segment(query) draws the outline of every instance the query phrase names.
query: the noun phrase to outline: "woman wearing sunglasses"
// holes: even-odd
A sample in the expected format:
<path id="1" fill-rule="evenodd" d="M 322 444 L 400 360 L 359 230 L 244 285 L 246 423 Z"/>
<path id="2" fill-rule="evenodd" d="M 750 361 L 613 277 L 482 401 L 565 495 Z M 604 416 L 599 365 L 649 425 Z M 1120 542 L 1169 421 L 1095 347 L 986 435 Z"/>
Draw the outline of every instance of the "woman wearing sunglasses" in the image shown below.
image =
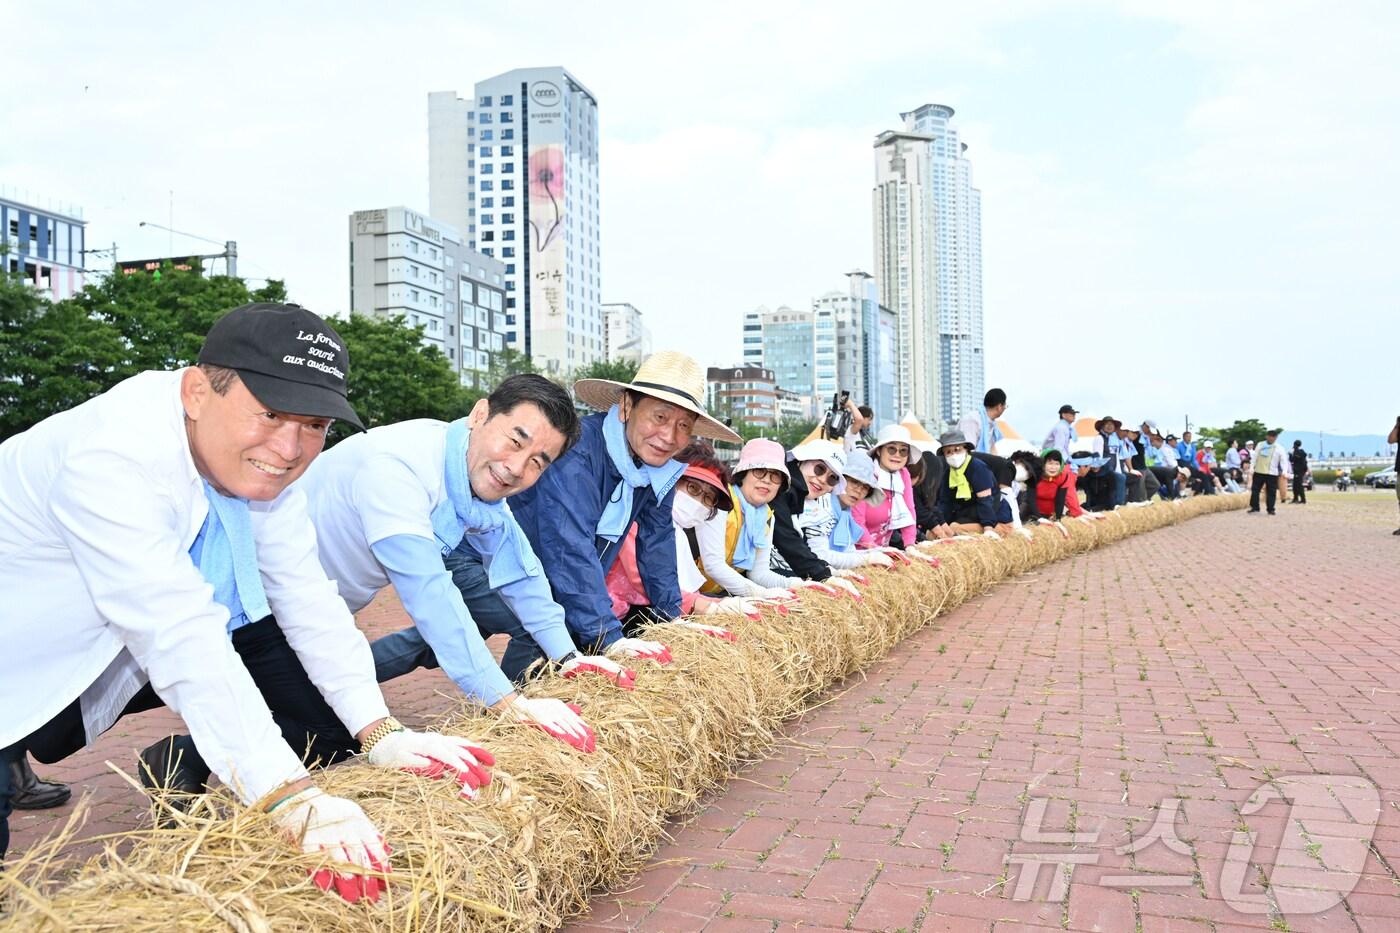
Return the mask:
<path id="1" fill-rule="evenodd" d="M 908 466 L 912 455 L 922 456 L 914 447 L 909 429 L 899 424 L 891 424 L 880 430 L 875 448 L 869 454 L 875 465 L 875 486 L 885 493 L 880 504 L 858 503 L 852 509 L 853 517 L 867 529 L 876 546 L 906 549 L 916 542 L 918 533 L 914 486 Z"/>

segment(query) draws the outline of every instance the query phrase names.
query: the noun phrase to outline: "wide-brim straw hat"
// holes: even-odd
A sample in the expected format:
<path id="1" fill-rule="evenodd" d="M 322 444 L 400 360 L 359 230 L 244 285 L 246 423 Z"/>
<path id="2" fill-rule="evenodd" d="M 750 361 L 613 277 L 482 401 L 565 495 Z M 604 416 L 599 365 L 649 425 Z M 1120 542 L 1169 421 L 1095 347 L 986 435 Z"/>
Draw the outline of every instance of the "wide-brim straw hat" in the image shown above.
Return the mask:
<path id="1" fill-rule="evenodd" d="M 706 394 L 705 372 L 692 357 L 676 351 L 660 351 L 647 358 L 640 366 L 632 382 L 625 384 L 611 380 L 591 378 L 580 380 L 574 384 L 574 392 L 577 399 L 592 407 L 605 411 L 620 400 L 624 391 L 630 389 L 689 411 L 697 416 L 692 432 L 696 436 L 733 443 L 741 442 L 740 436 L 704 411 L 700 401 Z"/>
<path id="2" fill-rule="evenodd" d="M 1103 431 L 1106 424 L 1111 422 L 1115 425 L 1114 432 L 1122 428 L 1122 422 L 1112 416 L 1106 416 L 1095 422 L 1095 431 Z"/>

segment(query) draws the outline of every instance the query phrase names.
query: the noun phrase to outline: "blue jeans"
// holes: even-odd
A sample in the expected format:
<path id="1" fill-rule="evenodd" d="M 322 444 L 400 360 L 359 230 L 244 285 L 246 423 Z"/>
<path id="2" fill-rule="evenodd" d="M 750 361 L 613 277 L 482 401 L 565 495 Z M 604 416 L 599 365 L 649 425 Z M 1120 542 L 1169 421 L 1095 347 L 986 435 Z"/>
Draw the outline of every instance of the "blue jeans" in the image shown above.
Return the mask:
<path id="1" fill-rule="evenodd" d="M 545 655 L 514 613 L 490 586 L 485 568 L 477 554 L 462 545 L 443 558 L 483 639 L 497 633 L 508 635 L 510 639 L 500 665 L 504 674 L 513 681 L 519 682 L 527 667 Z M 371 642 L 377 680 L 381 683 L 406 674 L 420 667 L 437 668 L 439 664 L 433 650 L 414 625 Z"/>

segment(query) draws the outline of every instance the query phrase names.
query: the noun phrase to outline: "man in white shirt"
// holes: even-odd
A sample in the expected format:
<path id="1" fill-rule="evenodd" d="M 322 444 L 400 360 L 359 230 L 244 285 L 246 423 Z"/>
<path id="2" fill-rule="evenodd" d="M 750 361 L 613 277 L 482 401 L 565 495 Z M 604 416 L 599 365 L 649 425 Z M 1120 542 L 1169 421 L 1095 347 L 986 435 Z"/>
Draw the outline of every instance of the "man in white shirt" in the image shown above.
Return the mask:
<path id="1" fill-rule="evenodd" d="M 293 305 L 257 304 L 234 309 L 211 328 L 197 366 L 173 372 L 145 372 L 0 444 L 0 626 L 8 641 L 0 661 L 0 766 L 29 751 L 39 761 L 54 762 L 92 741 L 118 719 L 148 680 L 157 696 L 182 716 L 209 765 L 245 804 L 262 806 L 302 849 L 359 867 L 365 874 L 318 870 L 315 882 L 350 900 L 377 899 L 389 855 L 382 837 L 357 804 L 315 789 L 298 754 L 287 744 L 229 635 L 275 611 L 282 634 L 320 693 L 373 764 L 451 776 L 471 789 L 489 780 L 490 755 L 445 736 L 407 731 L 389 716 L 374 677 L 369 648 L 316 559 L 315 539 L 301 491 L 292 485 L 318 454 L 334 418 L 361 425 L 344 394 L 348 355 L 336 332 L 311 312 Z M 9 768 L 0 767 L 0 854 L 8 845 Z"/>
<path id="2" fill-rule="evenodd" d="M 585 750 L 593 749 L 593 734 L 580 715 L 561 701 L 523 696 L 512 686 L 540 653 L 561 666 L 565 677 L 598 672 L 628 690 L 634 675 L 608 657 L 579 655 L 565 623 L 564 610 L 552 598 L 549 581 L 504 499 L 530 488 L 576 441 L 581 427 L 571 399 L 560 386 L 537 374 L 519 374 L 506 379 L 465 418 L 452 423 L 423 419 L 377 428 L 336 445 L 309 470 L 303 483 L 318 540 L 320 561 L 352 612 L 360 609 L 391 583 L 415 624 L 371 644 L 381 683 L 422 666 L 439 667 L 470 697 Z M 498 632 L 511 638 L 499 667 L 482 639 Z M 473 558 L 453 563 L 463 549 Z"/>
<path id="3" fill-rule="evenodd" d="M 985 393 L 982 409 L 969 412 L 958 421 L 957 427 L 974 447 L 975 452 L 997 455 L 996 443 L 1004 438 L 997 421 L 1007 410 L 1007 397 L 1005 391 L 999 388 L 992 388 Z"/>
<path id="4" fill-rule="evenodd" d="M 1260 491 L 1264 489 L 1268 514 L 1274 516 L 1278 491 L 1279 478 L 1285 474 L 1286 466 L 1286 455 L 1281 446 L 1277 444 L 1278 431 L 1269 429 L 1266 433 L 1266 441 L 1255 448 L 1253 460 L 1254 468 L 1251 484 L 1250 506 L 1248 512 L 1252 514 L 1260 512 Z"/>

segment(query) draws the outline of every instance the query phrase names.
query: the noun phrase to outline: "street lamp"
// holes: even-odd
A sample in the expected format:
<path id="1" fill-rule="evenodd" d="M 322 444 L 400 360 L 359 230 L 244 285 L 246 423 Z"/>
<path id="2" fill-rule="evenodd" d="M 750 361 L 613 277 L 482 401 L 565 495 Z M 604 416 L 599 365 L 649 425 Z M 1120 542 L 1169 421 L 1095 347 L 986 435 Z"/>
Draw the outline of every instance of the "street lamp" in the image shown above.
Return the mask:
<path id="1" fill-rule="evenodd" d="M 226 262 L 226 274 L 231 277 L 237 277 L 237 241 L 229 240 L 221 242 L 204 237 L 176 230 L 166 226 L 143 221 L 138 226 L 164 230 L 170 233 L 205 242 L 223 246 L 225 252 L 218 254 L 201 255 L 201 259 L 211 259 L 224 258 Z"/>

